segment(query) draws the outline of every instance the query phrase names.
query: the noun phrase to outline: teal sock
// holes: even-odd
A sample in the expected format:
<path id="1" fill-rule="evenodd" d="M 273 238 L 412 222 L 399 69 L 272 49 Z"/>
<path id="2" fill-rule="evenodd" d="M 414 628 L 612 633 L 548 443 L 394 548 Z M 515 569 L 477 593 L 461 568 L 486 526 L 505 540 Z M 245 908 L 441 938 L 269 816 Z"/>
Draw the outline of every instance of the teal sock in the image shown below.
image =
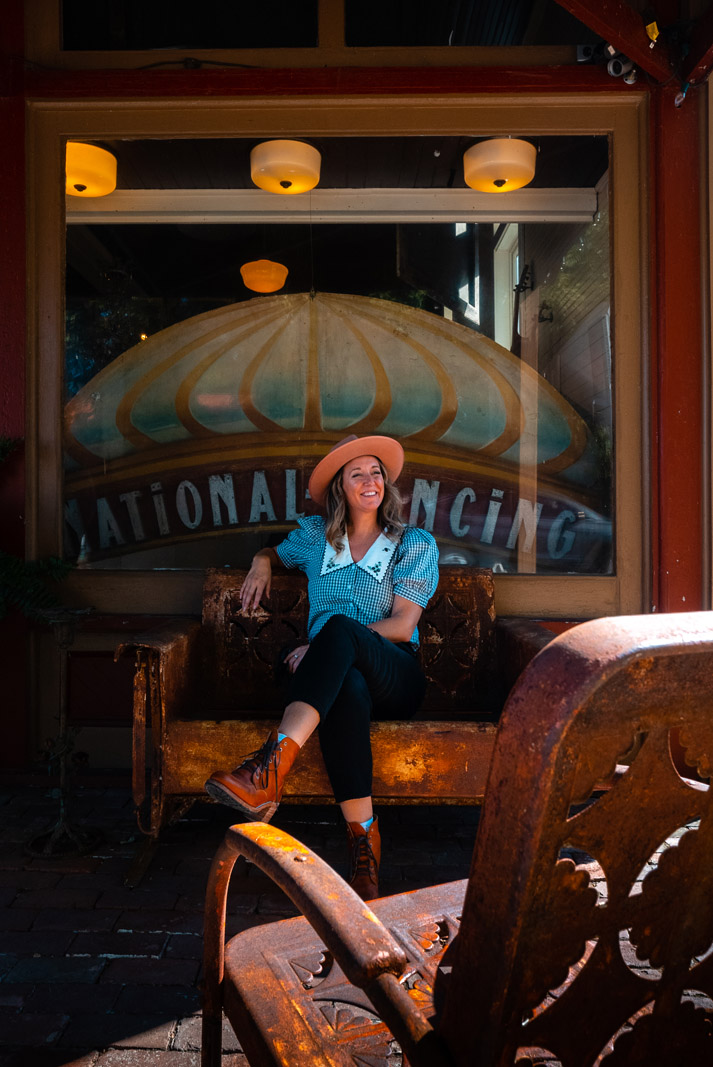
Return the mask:
<path id="1" fill-rule="evenodd" d="M 360 823 L 361 827 L 362 826 L 367 832 L 375 820 L 373 816 L 367 820 Z"/>
<path id="2" fill-rule="evenodd" d="M 289 735 L 286 735 L 286 734 L 278 732 L 278 744 Z"/>

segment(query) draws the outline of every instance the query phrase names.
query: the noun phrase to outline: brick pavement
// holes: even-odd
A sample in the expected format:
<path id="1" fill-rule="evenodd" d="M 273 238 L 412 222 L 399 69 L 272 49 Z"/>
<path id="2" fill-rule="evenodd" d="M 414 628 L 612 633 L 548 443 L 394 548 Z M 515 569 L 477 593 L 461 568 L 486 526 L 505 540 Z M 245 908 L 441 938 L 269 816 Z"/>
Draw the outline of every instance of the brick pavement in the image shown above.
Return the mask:
<path id="1" fill-rule="evenodd" d="M 54 823 L 56 804 L 45 785 L 2 787 L 0 801 L 0 1067 L 198 1067 L 200 1042 L 199 993 L 203 896 L 209 863 L 227 827 L 233 820 L 229 811 L 210 804 L 197 804 L 187 816 L 168 831 L 139 887 L 125 888 L 124 877 L 139 841 L 128 789 L 121 786 L 77 786 L 70 813 L 74 822 L 103 829 L 106 840 L 89 855 L 47 859 L 28 856 L 24 843 Z M 383 808 L 379 813 L 384 844 L 383 893 L 393 893 L 467 876 L 477 820 L 476 809 L 451 807 Z M 229 933 L 296 913 L 288 900 L 254 867 L 246 865 L 234 872 L 229 899 Z M 274 823 L 294 834 L 344 874 L 347 850 L 337 808 L 282 805 Z M 223 1038 L 223 1067 L 248 1067 L 231 1030 L 226 1025 Z"/>

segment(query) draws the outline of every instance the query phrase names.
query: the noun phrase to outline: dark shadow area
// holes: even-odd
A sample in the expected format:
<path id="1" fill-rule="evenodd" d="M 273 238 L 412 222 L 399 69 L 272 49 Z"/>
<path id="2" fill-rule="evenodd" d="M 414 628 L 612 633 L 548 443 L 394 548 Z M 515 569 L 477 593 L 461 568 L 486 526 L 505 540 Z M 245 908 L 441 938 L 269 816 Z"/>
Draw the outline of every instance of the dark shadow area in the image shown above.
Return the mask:
<path id="1" fill-rule="evenodd" d="M 139 886 L 126 888 L 124 879 L 140 843 L 128 787 L 82 783 L 79 775 L 71 802 L 71 815 L 78 825 L 101 827 L 106 840 L 91 854 L 42 859 L 28 855 L 24 845 L 53 821 L 55 807 L 51 785 L 3 787 L 0 796 L 2 855 L 0 866 L 0 1004 L 3 1038 L 0 1067 L 62 1067 L 76 1061 L 83 1067 L 110 1067 L 121 1062 L 164 1065 L 170 1052 L 182 1066 L 200 1047 L 199 987 L 201 972 L 204 891 L 210 862 L 235 813 L 208 803 L 196 803 L 187 815 L 167 830 Z M 382 807 L 379 812 L 384 848 L 382 879 L 384 895 L 467 877 L 479 809 L 425 806 L 421 807 Z M 241 861 L 230 884 L 228 935 L 296 913 L 288 899 L 257 869 Z M 347 863 L 346 838 L 336 806 L 281 806 L 274 823 L 299 838 L 343 874 Z M 227 1026 L 223 1038 L 224 1062 L 234 1067 L 247 1063 Z"/>

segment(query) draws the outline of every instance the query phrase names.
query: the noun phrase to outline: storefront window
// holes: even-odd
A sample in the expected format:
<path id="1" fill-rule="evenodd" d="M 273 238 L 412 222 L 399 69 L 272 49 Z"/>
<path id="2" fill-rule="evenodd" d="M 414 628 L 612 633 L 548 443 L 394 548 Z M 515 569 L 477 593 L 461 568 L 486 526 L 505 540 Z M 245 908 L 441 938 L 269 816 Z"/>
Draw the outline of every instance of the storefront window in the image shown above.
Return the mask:
<path id="1" fill-rule="evenodd" d="M 347 433 L 387 433 L 402 439 L 408 457 L 401 483 L 408 519 L 434 532 L 444 561 L 482 565 L 509 574 L 612 574 L 613 550 L 609 219 L 605 170 L 597 175 L 598 209 L 587 222 L 396 222 L 79 224 L 68 226 L 65 394 L 65 556 L 88 568 L 162 569 L 245 564 L 258 546 L 276 542 L 313 508 L 305 487 L 316 458 Z M 258 257 L 281 262 L 288 268 L 287 284 L 274 295 L 256 295 L 243 286 L 239 266 Z"/>

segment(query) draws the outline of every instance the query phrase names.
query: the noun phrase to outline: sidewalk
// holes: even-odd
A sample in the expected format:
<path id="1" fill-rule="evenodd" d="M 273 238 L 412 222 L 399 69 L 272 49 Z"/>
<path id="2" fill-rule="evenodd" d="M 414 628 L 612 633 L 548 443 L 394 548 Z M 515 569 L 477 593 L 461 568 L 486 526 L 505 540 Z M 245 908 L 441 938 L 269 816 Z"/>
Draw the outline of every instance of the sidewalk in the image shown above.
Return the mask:
<path id="1" fill-rule="evenodd" d="M 69 814 L 74 822 L 102 829 L 105 839 L 90 855 L 47 859 L 30 857 L 23 846 L 56 821 L 56 804 L 46 786 L 22 786 L 0 789 L 0 1067 L 198 1067 L 200 1059 L 199 991 L 203 899 L 208 868 L 226 827 L 236 820 L 226 808 L 200 803 L 167 833 L 139 887 L 126 888 L 122 882 L 139 842 L 128 787 L 78 787 Z M 468 876 L 478 809 L 450 807 L 398 807 L 379 809 L 384 851 L 381 892 L 388 894 Z M 249 865 L 236 871 L 229 890 L 229 934 L 296 913 L 289 901 L 260 871 Z M 347 847 L 339 813 L 335 807 L 282 805 L 274 820 L 344 874 Z M 247 1067 L 247 1062 L 227 1024 L 223 1036 L 223 1067 Z"/>

